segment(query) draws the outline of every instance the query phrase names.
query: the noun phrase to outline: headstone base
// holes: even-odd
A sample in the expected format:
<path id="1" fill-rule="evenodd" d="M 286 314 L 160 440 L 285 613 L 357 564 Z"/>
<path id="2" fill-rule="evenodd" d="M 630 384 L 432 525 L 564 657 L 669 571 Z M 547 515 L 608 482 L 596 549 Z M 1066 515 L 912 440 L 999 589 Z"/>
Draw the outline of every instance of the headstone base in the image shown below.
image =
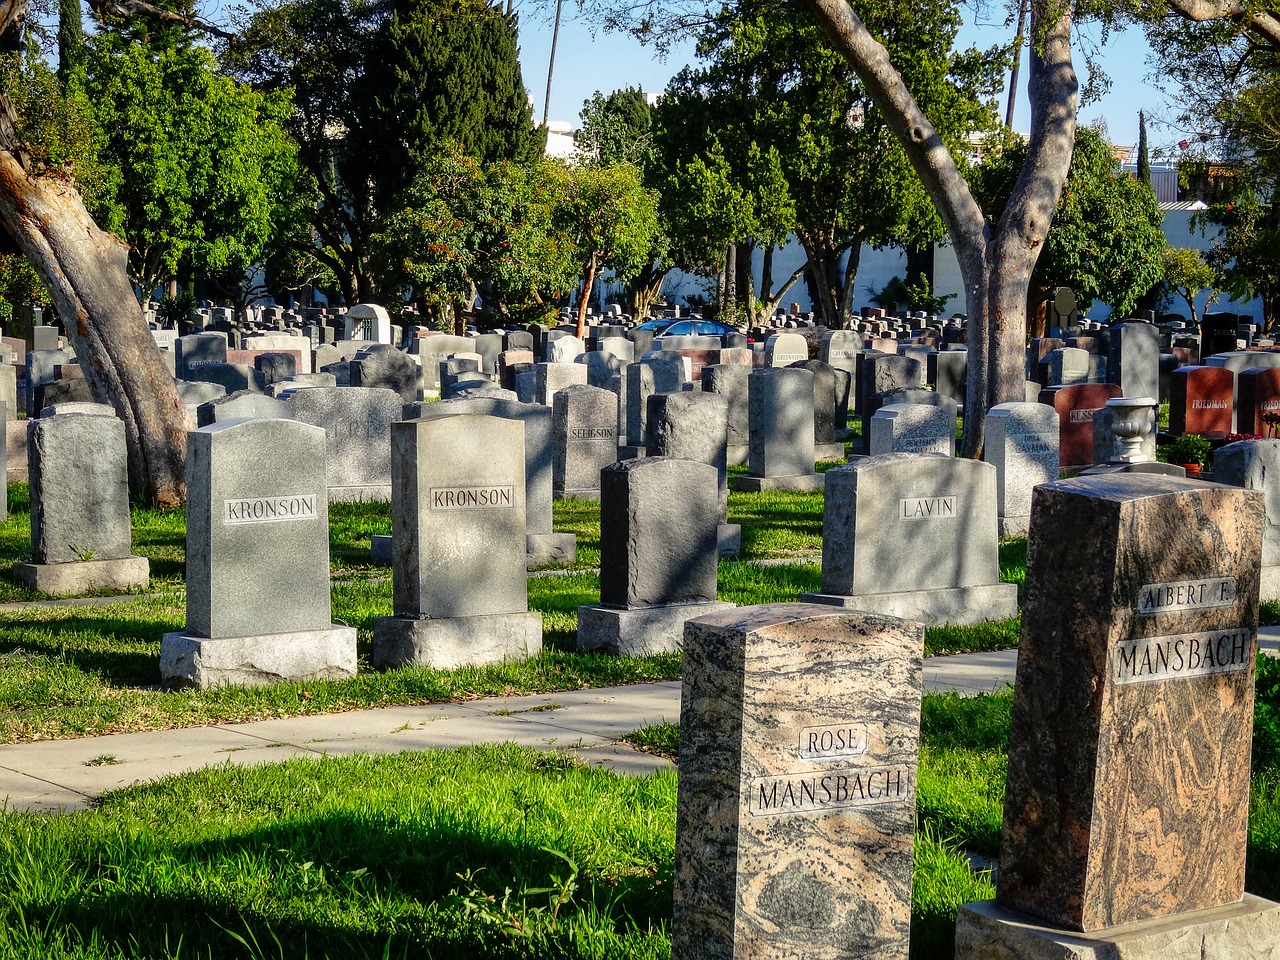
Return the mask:
<path id="1" fill-rule="evenodd" d="M 67 596 L 83 594 L 91 591 L 122 590 L 146 586 L 149 581 L 149 562 L 146 557 L 132 556 L 118 559 L 85 560 L 54 564 L 14 563 L 12 571 L 16 580 L 40 593 L 53 596 Z"/>
<path id="2" fill-rule="evenodd" d="M 767 477 L 758 477 L 750 475 L 741 475 L 730 480 L 730 486 L 734 491 L 745 492 L 781 491 L 788 492 L 820 492 L 824 490 L 825 480 L 823 474 L 813 474 Z"/>
<path id="3" fill-rule="evenodd" d="M 718 556 L 722 558 L 735 558 L 740 555 L 741 543 L 741 525 L 735 524 L 722 523 L 717 526 L 718 550 Z"/>
<path id="4" fill-rule="evenodd" d="M 601 651 L 613 655 L 634 656 L 676 651 L 682 648 L 685 622 L 696 618 L 734 608 L 735 604 L 719 601 L 708 601 L 699 603 L 673 604 L 629 610 L 598 605 L 578 607 L 577 648 L 579 652 Z"/>
<path id="5" fill-rule="evenodd" d="M 744 465 L 749 464 L 749 446 L 744 444 L 743 445 L 731 444 L 726 447 L 726 463 L 731 466 Z"/>
<path id="6" fill-rule="evenodd" d="M 858 432 L 849 427 L 838 427 L 833 430 L 833 434 L 839 442 L 857 441 L 860 438 Z"/>
<path id="7" fill-rule="evenodd" d="M 998 519 L 998 537 L 1026 537 L 1029 532 L 1030 516 L 1006 517 L 1001 515 Z"/>
<path id="8" fill-rule="evenodd" d="M 961 906 L 957 918 L 955 960 L 1156 960 L 1261 960 L 1274 957 L 1280 938 L 1280 904 L 1247 894 L 1242 902 L 1173 917 L 1138 922 L 1086 933 L 1066 931 L 1041 925 L 1033 919 L 989 901 Z"/>
<path id="9" fill-rule="evenodd" d="M 572 563 L 576 558 L 576 534 L 552 532 L 543 534 L 526 534 L 527 565 L 532 568 L 554 563 Z"/>
<path id="10" fill-rule="evenodd" d="M 1135 473 L 1180 477 L 1186 477 L 1186 471 L 1182 466 L 1153 460 L 1142 462 L 1117 464 L 1111 463 L 1094 466 L 1079 471 L 1081 476 L 1097 476 L 1118 473 Z"/>
<path id="11" fill-rule="evenodd" d="M 373 668 L 381 670 L 404 666 L 423 666 L 435 669 L 451 669 L 462 666 L 523 660 L 537 656 L 542 651 L 542 618 L 539 612 L 431 619 L 414 619 L 398 617 L 382 617 L 375 620 L 372 655 Z"/>
<path id="12" fill-rule="evenodd" d="M 283 682 L 317 679 L 342 679 L 356 676 L 356 629 L 335 624 L 328 629 L 301 631 L 247 637 L 208 639 L 177 632 L 163 635 L 159 668 L 163 682 L 170 687 L 262 686 Z"/>
<path id="13" fill-rule="evenodd" d="M 618 460 L 638 459 L 647 456 L 647 445 L 623 445 L 618 447 Z"/>
<path id="14" fill-rule="evenodd" d="M 846 459 L 846 448 L 844 442 L 836 442 L 832 443 L 815 443 L 815 461 L 840 461 Z"/>
<path id="15" fill-rule="evenodd" d="M 383 484 L 336 486 L 331 486 L 327 488 L 330 503 L 339 502 L 391 502 L 391 484 Z"/>
<path id="16" fill-rule="evenodd" d="M 800 602 L 824 604 L 922 622 L 927 626 L 948 624 L 965 625 L 1011 618 L 1017 614 L 1017 588 L 1015 584 L 999 583 L 958 588 L 857 595 L 852 596 L 814 593 L 801 595 Z"/>

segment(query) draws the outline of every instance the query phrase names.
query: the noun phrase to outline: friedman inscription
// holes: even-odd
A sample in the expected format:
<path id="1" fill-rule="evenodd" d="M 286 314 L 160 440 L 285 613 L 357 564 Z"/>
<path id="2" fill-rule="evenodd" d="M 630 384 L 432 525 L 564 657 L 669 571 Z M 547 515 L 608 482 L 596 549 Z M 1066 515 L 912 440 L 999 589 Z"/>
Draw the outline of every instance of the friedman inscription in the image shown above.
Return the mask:
<path id="1" fill-rule="evenodd" d="M 318 501 L 315 494 L 309 495 L 289 495 L 277 497 L 229 499 L 224 501 L 224 521 L 228 524 L 279 522 L 295 520 L 313 519 L 317 517 L 316 505 Z"/>
<path id="2" fill-rule="evenodd" d="M 1245 671 L 1252 660 L 1251 647 L 1252 631 L 1248 628 L 1235 628 L 1228 630 L 1149 638 L 1124 642 L 1116 647 L 1113 659 L 1113 680 L 1118 684 L 1138 683 L 1168 679 L 1189 678 Z"/>
<path id="3" fill-rule="evenodd" d="M 756 778 L 751 781 L 748 808 L 753 817 L 763 817 L 826 812 L 832 810 L 889 803 L 908 797 L 910 778 L 909 767 L 851 769 L 839 772 L 797 773 L 785 776 Z"/>
<path id="4" fill-rule="evenodd" d="M 1137 611 L 1140 616 L 1153 616 L 1157 614 L 1229 606 L 1235 602 L 1237 593 L 1237 582 L 1234 576 L 1168 583 L 1143 585 L 1138 592 Z"/>
<path id="5" fill-rule="evenodd" d="M 458 509 L 492 507 L 513 507 L 515 503 L 515 490 L 513 485 L 499 486 L 454 487 L 444 488 L 431 488 L 429 492 L 430 505 L 432 509 Z"/>
<path id="6" fill-rule="evenodd" d="M 908 498 L 900 500 L 900 511 L 899 518 L 904 520 L 917 519 L 950 518 L 956 516 L 956 498 L 955 495 L 929 498 Z"/>
<path id="7" fill-rule="evenodd" d="M 805 727 L 800 730 L 797 756 L 801 759 L 811 760 L 857 756 L 866 752 L 868 739 L 866 725 L 845 723 L 839 724 Z"/>

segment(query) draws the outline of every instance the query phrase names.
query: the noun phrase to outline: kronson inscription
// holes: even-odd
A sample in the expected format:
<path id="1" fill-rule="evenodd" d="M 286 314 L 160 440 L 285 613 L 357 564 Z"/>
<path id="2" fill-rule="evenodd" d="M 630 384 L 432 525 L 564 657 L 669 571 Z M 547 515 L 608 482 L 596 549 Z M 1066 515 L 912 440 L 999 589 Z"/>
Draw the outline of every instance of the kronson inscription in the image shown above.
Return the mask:
<path id="1" fill-rule="evenodd" d="M 1229 606 L 1236 601 L 1236 577 L 1223 577 L 1170 583 L 1144 585 L 1139 589 L 1136 609 L 1140 616 L 1153 616 L 1157 614 Z"/>
<path id="2" fill-rule="evenodd" d="M 943 496 L 928 498 L 906 498 L 900 500 L 900 519 L 923 519 L 950 518 L 956 516 L 956 496 Z"/>
<path id="3" fill-rule="evenodd" d="M 1116 647 L 1113 659 L 1113 678 L 1115 683 L 1124 684 L 1242 672 L 1249 666 L 1252 631 L 1248 627 L 1227 630 L 1148 638 L 1123 642 Z"/>
<path id="4" fill-rule="evenodd" d="M 317 517 L 316 502 L 316 494 L 308 495 L 290 495 L 266 498 L 247 498 L 229 499 L 224 501 L 224 522 L 228 524 L 279 522 L 294 520 L 312 519 Z"/>
<path id="5" fill-rule="evenodd" d="M 796 773 L 784 776 L 756 778 L 751 782 L 748 809 L 752 816 L 761 817 L 824 812 L 831 810 L 888 803 L 907 797 L 910 772 L 905 766 L 880 768 L 850 769 L 839 772 Z"/>
<path id="6" fill-rule="evenodd" d="M 458 509 L 488 507 L 514 507 L 515 490 L 513 485 L 498 486 L 453 487 L 445 488 L 430 488 L 430 505 L 432 509 Z"/>
<path id="7" fill-rule="evenodd" d="M 845 723 L 839 724 L 805 727 L 800 730 L 797 756 L 801 759 L 825 759 L 861 755 L 867 750 L 867 730 L 865 724 L 855 724 Z"/>

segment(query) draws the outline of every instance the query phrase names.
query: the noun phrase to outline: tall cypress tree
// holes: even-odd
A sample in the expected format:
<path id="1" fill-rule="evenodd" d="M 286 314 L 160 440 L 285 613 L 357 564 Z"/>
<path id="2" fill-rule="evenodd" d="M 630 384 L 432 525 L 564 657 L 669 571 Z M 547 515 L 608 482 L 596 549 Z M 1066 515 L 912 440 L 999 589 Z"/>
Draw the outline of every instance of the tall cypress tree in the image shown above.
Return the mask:
<path id="1" fill-rule="evenodd" d="M 58 74 L 60 80 L 65 83 L 69 75 L 83 61 L 83 52 L 84 36 L 80 0 L 59 0 L 59 20 L 57 39 L 59 59 Z"/>
<path id="2" fill-rule="evenodd" d="M 1137 177 L 1139 181 L 1150 187 L 1152 183 L 1151 169 L 1149 160 L 1147 135 L 1144 112 L 1140 110 L 1139 115 L 1140 128 L 1139 135 L 1137 165 Z"/>

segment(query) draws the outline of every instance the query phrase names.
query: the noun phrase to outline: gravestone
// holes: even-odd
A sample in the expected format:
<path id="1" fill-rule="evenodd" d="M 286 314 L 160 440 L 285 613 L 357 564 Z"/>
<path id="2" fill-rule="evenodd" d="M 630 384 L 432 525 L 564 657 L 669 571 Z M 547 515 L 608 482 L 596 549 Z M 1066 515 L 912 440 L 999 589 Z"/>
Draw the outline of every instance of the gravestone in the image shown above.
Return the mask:
<path id="1" fill-rule="evenodd" d="M 522 423 L 473 413 L 396 423 L 392 426 L 393 458 L 392 484 L 393 615 L 375 621 L 372 658 L 375 669 L 414 665 L 439 669 L 523 659 L 539 654 L 542 644 L 541 615 L 527 609 L 524 441 Z"/>
<path id="2" fill-rule="evenodd" d="M 601 604 L 579 607 L 577 648 L 581 651 L 601 650 L 610 654 L 639 655 L 679 650 L 686 620 L 732 607 L 716 600 L 717 562 L 717 528 L 720 515 L 716 471 L 713 465 L 663 457 L 649 457 L 612 464 L 601 471 Z"/>
<path id="3" fill-rule="evenodd" d="M 275 419 L 292 419 L 292 408 L 287 401 L 248 391 L 241 391 L 201 404 L 197 409 L 196 424 L 200 427 L 230 420 L 270 418 Z"/>
<path id="4" fill-rule="evenodd" d="M 273 384 L 287 379 L 298 374 L 298 363 L 296 358 L 293 354 L 278 352 L 267 352 L 254 357 L 254 367 L 262 374 L 267 385 Z"/>
<path id="5" fill-rule="evenodd" d="M 440 389 L 438 372 L 440 362 L 455 354 L 469 354 L 473 352 L 472 342 L 467 338 L 441 334 L 415 338 L 409 344 L 409 352 L 418 357 L 421 365 L 423 390 L 434 393 Z"/>
<path id="6" fill-rule="evenodd" d="M 721 557 L 737 557 L 740 551 L 741 526 L 727 523 L 727 469 L 726 458 L 728 415 L 728 400 L 711 392 L 683 391 L 675 394 L 658 394 L 649 398 L 649 436 L 647 456 L 708 463 L 716 469 L 719 503 L 718 548 Z"/>
<path id="7" fill-rule="evenodd" d="M 814 396 L 813 400 L 814 418 L 815 460 L 845 460 L 846 452 L 843 441 L 836 438 L 836 428 L 846 424 L 837 422 L 836 410 L 837 404 L 837 374 L 835 368 L 821 360 L 805 360 L 794 362 L 791 366 L 809 370 L 814 375 Z"/>
<path id="8" fill-rule="evenodd" d="M 1086 383 L 1089 379 L 1089 355 L 1087 351 L 1068 347 L 1053 350 L 1046 359 L 1048 370 L 1048 386 L 1062 386 Z"/>
<path id="9" fill-rule="evenodd" d="M 540 363 L 535 366 L 535 402 L 549 407 L 556 392 L 576 384 L 587 385 L 587 371 L 584 365 L 570 362 L 565 363 Z"/>
<path id="10" fill-rule="evenodd" d="M 385 307 L 377 304 L 359 303 L 350 307 L 344 316 L 344 339 L 368 341 L 381 344 L 394 344 L 392 320 Z"/>
<path id="11" fill-rule="evenodd" d="M 627 458 L 642 456 L 647 445 L 647 406 L 649 397 L 655 394 L 679 392 L 682 388 L 683 378 L 681 362 L 677 359 L 647 358 L 626 368 L 627 444 L 620 452 L 620 456 Z"/>
<path id="12" fill-rule="evenodd" d="M 931 356 L 932 378 L 936 392 L 953 400 L 962 412 L 965 403 L 967 383 L 967 350 L 945 350 Z"/>
<path id="13" fill-rule="evenodd" d="M 955 450 L 955 419 L 945 407 L 917 404 L 890 404 L 877 409 L 870 421 L 869 454 L 874 455 L 894 453 L 935 453 L 953 457 Z"/>
<path id="14" fill-rule="evenodd" d="M 1231 443 L 1218 448 L 1213 454 L 1213 473 L 1215 482 L 1259 492 L 1263 497 L 1265 517 L 1261 550 L 1260 601 L 1280 601 L 1280 485 L 1275 481 L 1280 474 L 1280 440 L 1264 439 Z"/>
<path id="15" fill-rule="evenodd" d="M 381 346 L 362 350 L 349 363 L 349 385 L 353 387 L 380 388 L 394 390 L 405 403 L 417 401 L 419 394 L 420 367 L 418 363 L 401 351 L 391 346 Z"/>
<path id="16" fill-rule="evenodd" d="M 836 368 L 847 371 L 851 376 L 855 376 L 857 371 L 857 359 L 862 351 L 862 338 L 859 332 L 851 330 L 832 330 L 824 333 L 819 351 L 819 359 Z"/>
<path id="17" fill-rule="evenodd" d="M 16 580 L 46 595 L 72 595 L 98 590 L 127 590 L 148 584 L 149 560 L 132 555 L 125 424 L 113 415 L 71 413 L 29 421 L 27 428 L 28 481 L 30 485 L 31 561 L 12 566 Z"/>
<path id="18" fill-rule="evenodd" d="M 576 363 L 577 359 L 585 353 L 585 345 L 583 341 L 572 335 L 564 335 L 547 341 L 546 361 L 553 363 Z"/>
<path id="19" fill-rule="evenodd" d="M 223 386 L 227 393 L 232 393 L 247 390 L 260 393 L 264 392 L 266 385 L 266 379 L 262 372 L 242 363 L 208 363 L 188 372 L 187 378 L 192 381 L 215 383 Z"/>
<path id="20" fill-rule="evenodd" d="M 1009 618 L 1017 614 L 1017 586 L 999 582 L 995 468 L 989 463 L 930 454 L 892 454 L 870 457 L 827 472 L 823 535 L 822 593 L 804 594 L 802 600 L 920 620 L 928 625 L 972 623 Z"/>
<path id="21" fill-rule="evenodd" d="M 727 428 L 726 461 L 728 465 L 741 465 L 748 462 L 750 448 L 748 379 L 752 369 L 748 366 L 733 364 L 717 364 L 704 367 L 702 371 L 702 387 L 704 391 L 725 397 L 727 404 Z"/>
<path id="22" fill-rule="evenodd" d="M 734 478 L 732 485 L 735 490 L 757 492 L 763 490 L 814 491 L 823 489 L 823 476 L 814 472 L 813 403 L 813 373 L 803 368 L 767 366 L 750 372 L 748 380 L 750 446 L 748 474 Z"/>
<path id="23" fill-rule="evenodd" d="M 1261 494 L 1173 477 L 1114 474 L 1057 481 L 1036 490 L 1015 694 L 996 902 L 962 907 L 957 930 L 957 958 L 988 957 L 1013 945 L 1017 957 L 1263 957 L 1274 951 L 1280 929 L 1280 906 L 1244 896 L 1260 549 L 1265 514 Z"/>
<path id="24" fill-rule="evenodd" d="M 923 371 L 918 361 L 907 357 L 877 353 L 864 352 L 858 359 L 858 380 L 856 388 L 856 409 L 859 414 L 869 415 L 873 410 L 869 409 L 869 401 L 878 395 L 899 388 L 919 388 L 923 386 Z"/>
<path id="25" fill-rule="evenodd" d="M 1280 415 L 1280 368 L 1250 369 L 1242 371 L 1236 376 L 1237 397 L 1235 430 L 1240 433 L 1246 433 L 1268 438 L 1280 436 L 1280 430 L 1277 425 L 1266 421 L 1263 417 Z"/>
<path id="26" fill-rule="evenodd" d="M 1124 397 L 1159 397 L 1159 385 L 1160 331 L 1151 323 L 1124 323 L 1112 327 L 1108 343 L 1108 356 L 1107 371 L 1108 379 L 1120 387 Z"/>
<path id="27" fill-rule="evenodd" d="M 472 351 L 482 357 L 482 372 L 492 375 L 498 374 L 497 362 L 498 356 L 503 351 L 503 338 L 501 334 L 491 333 L 478 335 L 472 338 Z"/>
<path id="28" fill-rule="evenodd" d="M 1046 404 L 1013 402 L 993 406 L 986 417 L 983 459 L 995 466 L 999 535 L 1003 537 L 1026 535 L 1029 529 L 1032 493 L 1034 486 L 1058 479 L 1060 471 L 1058 414 Z"/>
<path id="29" fill-rule="evenodd" d="M 617 423 L 618 399 L 612 391 L 586 385 L 575 385 L 558 392 L 553 399 L 553 494 L 556 499 L 600 499 L 600 471 L 618 460 Z"/>
<path id="30" fill-rule="evenodd" d="M 1171 381 L 1169 430 L 1173 435 L 1192 433 L 1221 436 L 1234 431 L 1235 414 L 1233 409 L 1237 375 L 1229 368 L 1217 366 L 1186 366 L 1174 370 Z"/>
<path id="31" fill-rule="evenodd" d="M 177 376 L 182 379 L 191 379 L 191 373 L 203 366 L 227 363 L 227 337 L 223 334 L 207 333 L 179 337 L 175 342 L 175 357 Z"/>
<path id="32" fill-rule="evenodd" d="M 184 631 L 164 635 L 160 665 L 162 679 L 171 686 L 261 685 L 296 680 L 347 678 L 356 674 L 356 629 L 332 623 L 330 598 L 328 516 L 325 474 L 326 436 L 319 427 L 280 419 L 222 421 L 188 434 L 187 489 L 187 617 Z"/>
<path id="33" fill-rule="evenodd" d="M 1113 384 L 1083 384 L 1045 389 L 1039 393 L 1039 402 L 1052 406 L 1059 415 L 1059 448 L 1061 469 L 1076 469 L 1091 466 L 1093 462 L 1093 419 L 1097 411 L 1105 406 L 1106 401 L 1120 396 L 1120 388 Z"/>
<path id="34" fill-rule="evenodd" d="M 912 870 L 923 648 L 921 625 L 869 614 L 845 613 L 804 603 L 753 606 L 702 617 L 685 626 L 672 946 L 672 960 L 792 960 L 854 960 L 861 957 L 906 960 L 911 922 Z"/>
<path id="35" fill-rule="evenodd" d="M 0 402 L 3 406 L 7 421 L 14 422 L 19 419 L 19 410 L 17 396 L 17 368 L 12 363 L 0 361 Z"/>
<path id="36" fill-rule="evenodd" d="M 390 426 L 401 417 L 403 402 L 395 391 L 382 388 L 334 387 L 308 387 L 292 393 L 289 398 L 295 420 L 324 428 L 327 436 L 326 464 L 329 501 L 388 501 L 391 496 L 391 455 Z"/>
<path id="37" fill-rule="evenodd" d="M 765 365 L 771 367 L 784 367 L 809 359 L 808 343 L 804 337 L 798 334 L 773 334 L 767 340 L 765 346 Z"/>

